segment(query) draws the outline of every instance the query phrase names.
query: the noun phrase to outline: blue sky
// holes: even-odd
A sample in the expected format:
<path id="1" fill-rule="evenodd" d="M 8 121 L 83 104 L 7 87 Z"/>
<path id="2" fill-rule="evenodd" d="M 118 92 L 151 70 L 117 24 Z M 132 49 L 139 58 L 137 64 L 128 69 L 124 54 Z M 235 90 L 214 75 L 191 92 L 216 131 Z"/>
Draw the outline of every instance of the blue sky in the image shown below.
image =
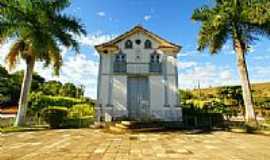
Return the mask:
<path id="1" fill-rule="evenodd" d="M 209 5 L 213 4 L 213 0 L 191 0 L 187 1 L 173 0 L 73 0 L 71 6 L 64 11 L 81 19 L 81 21 L 86 27 L 88 34 L 86 37 L 77 37 L 82 46 L 80 55 L 76 56 L 73 51 L 63 48 L 63 55 L 65 60 L 60 77 L 56 77 L 52 76 L 50 68 L 44 69 L 41 65 L 37 65 L 36 69 L 40 74 L 48 79 L 55 79 L 64 82 L 70 81 L 78 84 L 82 84 L 86 86 L 86 95 L 92 97 L 96 97 L 97 72 L 98 68 L 98 56 L 93 47 L 95 45 L 107 41 L 139 24 L 168 40 L 181 45 L 183 49 L 178 57 L 179 62 L 178 66 L 179 72 L 179 88 L 192 88 L 196 87 L 199 80 L 202 87 L 217 86 L 231 84 L 238 84 L 239 80 L 236 65 L 236 60 L 234 52 L 229 41 L 219 55 L 210 56 L 207 50 L 203 53 L 198 53 L 196 50 L 197 35 L 199 31 L 200 24 L 193 22 L 190 18 L 193 10 L 204 5 Z M 270 69 L 269 65 L 270 55 L 270 40 L 263 39 L 252 46 L 250 52 L 247 56 L 248 65 L 250 76 L 252 82 L 261 82 L 270 81 Z M 4 51 L 8 48 L 8 44 L 1 47 L 0 51 Z M 0 54 L 0 63 L 3 63 L 3 57 L 5 56 Z M 17 68 L 23 68 L 23 65 Z"/>

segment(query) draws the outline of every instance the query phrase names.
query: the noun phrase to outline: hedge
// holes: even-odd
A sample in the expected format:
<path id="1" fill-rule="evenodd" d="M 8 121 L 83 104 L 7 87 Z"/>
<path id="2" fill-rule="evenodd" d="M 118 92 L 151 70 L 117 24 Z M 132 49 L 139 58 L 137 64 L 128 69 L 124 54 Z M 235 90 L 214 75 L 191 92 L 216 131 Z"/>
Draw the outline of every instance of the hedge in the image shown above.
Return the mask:
<path id="1" fill-rule="evenodd" d="M 66 107 L 56 106 L 49 106 L 48 108 L 44 110 L 43 114 L 45 121 L 49 124 L 51 128 L 62 128 L 63 126 L 63 124 L 66 118 L 68 113 L 68 109 Z"/>
<path id="2" fill-rule="evenodd" d="M 198 108 L 183 108 L 183 118 L 185 126 L 185 127 L 190 128 L 204 128 L 219 127 L 223 127 L 224 123 L 223 113 L 213 112 L 209 111 Z"/>
<path id="3" fill-rule="evenodd" d="M 65 107 L 59 106 L 50 106 L 45 109 L 44 108 L 43 114 L 45 121 L 49 124 L 51 128 L 84 128 L 88 127 L 94 122 L 94 118 L 92 110 L 92 107 L 89 105 L 85 104 L 83 105 L 76 105 L 69 109 Z M 75 111 L 75 116 L 74 114 Z"/>
<path id="4" fill-rule="evenodd" d="M 70 108 L 74 105 L 86 103 L 87 102 L 83 99 L 79 99 L 66 97 L 56 96 L 49 96 L 43 95 L 40 93 L 32 93 L 29 100 L 30 102 L 31 109 L 36 112 L 48 107 L 49 106 L 61 106 L 65 107 Z"/>
<path id="5" fill-rule="evenodd" d="M 69 114 L 68 116 L 72 118 L 82 117 L 93 116 L 94 114 L 94 106 L 89 104 L 79 104 L 72 106 L 69 110 Z"/>
<path id="6" fill-rule="evenodd" d="M 69 118 L 65 119 L 64 124 L 63 122 L 63 127 L 66 128 L 88 128 L 90 125 L 91 124 L 95 121 L 94 120 L 93 116 L 89 116 L 87 117 L 73 118 Z"/>

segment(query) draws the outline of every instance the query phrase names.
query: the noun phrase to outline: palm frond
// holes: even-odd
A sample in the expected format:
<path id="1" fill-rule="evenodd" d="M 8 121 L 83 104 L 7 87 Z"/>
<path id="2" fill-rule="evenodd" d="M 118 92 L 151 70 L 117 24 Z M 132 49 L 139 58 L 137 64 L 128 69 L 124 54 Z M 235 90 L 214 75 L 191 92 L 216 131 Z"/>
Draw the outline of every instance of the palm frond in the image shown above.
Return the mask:
<path id="1" fill-rule="evenodd" d="M 195 21 L 206 21 L 212 14 L 211 8 L 210 10 L 208 6 L 204 6 L 200 8 L 194 10 L 192 15 L 191 19 Z"/>
<path id="2" fill-rule="evenodd" d="M 205 48 L 209 48 L 210 53 L 214 54 L 218 52 L 226 42 L 229 36 L 230 29 L 229 28 L 230 19 L 229 21 L 228 15 L 225 11 L 220 9 L 221 8 L 209 9 L 208 7 L 204 7 L 197 10 L 196 9 L 191 18 L 202 23 L 202 26 L 199 33 L 198 42 L 198 50 L 202 52 Z"/>
<path id="3" fill-rule="evenodd" d="M 270 0 L 216 0 L 215 6 L 211 8 L 205 6 L 194 11 L 192 17 L 193 20 L 201 22 L 202 24 L 199 34 L 198 45 L 199 45 L 198 49 L 201 51 L 205 49 L 205 48 L 209 48 L 210 53 L 217 53 L 222 47 L 226 42 L 227 38 L 232 38 L 233 42 L 236 39 L 242 43 L 242 49 L 246 52 L 249 46 L 253 44 L 261 36 L 266 36 L 270 37 Z"/>
<path id="4" fill-rule="evenodd" d="M 61 11 L 66 8 L 70 6 L 71 5 L 71 1 L 69 0 L 59 0 L 55 1 L 47 1 L 48 5 L 49 6 L 54 10 L 58 12 Z"/>
<path id="5" fill-rule="evenodd" d="M 8 55 L 7 53 L 6 61 L 8 65 L 9 70 L 11 70 L 15 68 L 18 56 L 20 56 L 21 52 L 23 52 L 25 48 L 25 44 L 24 41 L 20 40 L 16 42 L 15 42 L 11 48 L 10 49 Z"/>
<path id="6" fill-rule="evenodd" d="M 76 17 L 72 17 L 65 15 L 59 15 L 54 18 L 58 21 L 53 21 L 53 22 L 56 26 L 60 27 L 64 30 L 68 32 L 71 32 L 77 35 L 84 34 L 82 35 L 86 35 L 85 25 L 84 27 L 80 22 L 81 21 L 75 18 Z"/>
<path id="7" fill-rule="evenodd" d="M 19 56 L 24 59 L 33 58 L 36 60 L 45 62 L 45 65 L 52 65 L 56 74 L 59 74 L 59 70 L 62 64 L 61 52 L 58 45 L 62 45 L 73 48 L 77 52 L 79 52 L 79 44 L 74 37 L 75 36 L 85 35 L 86 33 L 85 27 L 81 24 L 79 19 L 62 13 L 63 10 L 70 5 L 70 0 L 45 1 L 36 1 L 24 0 L 20 1 L 8 0 L 0 0 L 0 43 L 6 39 L 11 38 L 17 40 L 10 50 L 6 60 L 10 67 L 14 67 Z M 21 41 L 24 42 L 24 47 L 21 42 Z"/>

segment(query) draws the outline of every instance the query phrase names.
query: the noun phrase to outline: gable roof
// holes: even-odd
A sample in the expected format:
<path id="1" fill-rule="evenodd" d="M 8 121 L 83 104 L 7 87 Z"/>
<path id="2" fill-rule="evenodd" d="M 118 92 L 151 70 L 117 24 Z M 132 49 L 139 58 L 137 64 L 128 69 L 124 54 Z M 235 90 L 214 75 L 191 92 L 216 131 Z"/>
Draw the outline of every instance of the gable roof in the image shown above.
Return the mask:
<path id="1" fill-rule="evenodd" d="M 121 35 L 108 42 L 98 45 L 95 46 L 96 50 L 101 53 L 102 52 L 106 51 L 108 52 L 112 51 L 119 50 L 118 46 L 116 44 L 121 41 L 137 33 L 141 32 L 145 34 L 147 36 L 155 40 L 160 43 L 160 47 L 159 45 L 158 49 L 170 50 L 173 53 L 177 54 L 181 49 L 182 47 L 178 45 L 168 41 L 142 27 L 143 26 L 135 26 L 135 27 Z"/>

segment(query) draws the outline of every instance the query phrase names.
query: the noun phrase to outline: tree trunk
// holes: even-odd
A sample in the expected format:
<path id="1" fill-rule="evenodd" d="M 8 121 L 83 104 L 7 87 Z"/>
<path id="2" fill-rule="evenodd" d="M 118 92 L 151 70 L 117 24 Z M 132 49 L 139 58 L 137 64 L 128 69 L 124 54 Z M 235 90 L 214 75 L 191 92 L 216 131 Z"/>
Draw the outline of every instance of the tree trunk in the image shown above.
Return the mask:
<path id="1" fill-rule="evenodd" d="M 27 111 L 28 99 L 28 95 L 31 87 L 32 77 L 34 66 L 34 61 L 32 58 L 28 58 L 30 59 L 26 60 L 26 69 L 24 74 L 24 78 L 22 83 L 20 97 L 18 105 L 19 105 L 17 114 L 16 119 L 14 126 L 16 127 L 25 126 L 25 119 Z"/>
<path id="2" fill-rule="evenodd" d="M 242 41 L 236 40 L 234 46 L 236 51 L 237 63 L 240 77 L 240 81 L 242 88 L 244 102 L 245 108 L 245 118 L 246 122 L 251 122 L 256 120 L 255 117 L 254 107 L 253 102 L 251 90 L 251 87 L 249 79 L 247 67 L 245 57 L 245 51 L 241 42 Z"/>

